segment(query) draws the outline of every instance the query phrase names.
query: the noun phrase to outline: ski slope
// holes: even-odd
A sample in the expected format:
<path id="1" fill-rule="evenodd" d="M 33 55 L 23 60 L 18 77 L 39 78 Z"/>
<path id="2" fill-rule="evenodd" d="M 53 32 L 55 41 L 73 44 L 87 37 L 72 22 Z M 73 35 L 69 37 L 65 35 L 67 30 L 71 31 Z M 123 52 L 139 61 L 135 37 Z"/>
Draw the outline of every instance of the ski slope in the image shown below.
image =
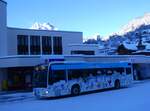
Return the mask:
<path id="1" fill-rule="evenodd" d="M 149 106 L 150 102 L 150 80 L 149 80 L 147 81 L 146 81 L 134 84 L 130 87 L 117 90 L 112 90 L 95 93 L 88 94 L 75 97 L 71 97 L 58 99 L 50 100 L 38 100 L 33 97 L 31 97 L 31 93 L 25 93 L 24 96 L 25 94 L 27 98 L 23 100 L 3 102 L 0 103 L 0 111 L 148 111 L 150 110 Z M 16 93 L 16 98 L 19 97 L 19 93 L 18 96 Z"/>

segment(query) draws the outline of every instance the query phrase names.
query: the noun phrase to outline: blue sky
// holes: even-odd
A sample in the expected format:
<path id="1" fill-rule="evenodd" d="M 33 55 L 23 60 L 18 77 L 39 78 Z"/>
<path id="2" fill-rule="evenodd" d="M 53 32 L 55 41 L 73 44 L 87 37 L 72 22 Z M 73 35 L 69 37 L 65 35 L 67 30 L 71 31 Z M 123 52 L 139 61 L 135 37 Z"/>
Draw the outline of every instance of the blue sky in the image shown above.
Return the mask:
<path id="1" fill-rule="evenodd" d="M 134 18 L 137 17 L 144 15 L 146 13 L 150 12 L 150 5 L 149 7 L 150 1 L 148 0 L 5 0 L 8 4 L 7 10 L 8 15 L 7 17 L 8 21 L 7 25 L 13 27 L 30 28 L 33 23 L 38 22 L 42 23 L 47 22 L 51 23 L 55 26 L 60 30 L 81 31 L 83 32 L 85 38 L 87 35 L 88 37 L 98 33 L 102 36 L 105 36 L 110 34 L 114 32 L 118 32 L 121 28 L 124 25 Z"/>

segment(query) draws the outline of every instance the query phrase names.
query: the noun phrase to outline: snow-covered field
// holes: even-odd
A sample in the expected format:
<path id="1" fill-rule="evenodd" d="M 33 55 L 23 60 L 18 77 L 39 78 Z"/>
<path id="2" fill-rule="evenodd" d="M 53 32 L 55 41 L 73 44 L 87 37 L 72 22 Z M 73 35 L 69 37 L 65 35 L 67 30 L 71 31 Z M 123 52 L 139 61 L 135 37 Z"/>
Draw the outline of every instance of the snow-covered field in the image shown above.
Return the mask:
<path id="1" fill-rule="evenodd" d="M 84 95 L 79 96 L 75 97 L 71 97 L 58 99 L 48 100 L 38 100 L 33 97 L 31 93 L 20 93 L 16 94 L 0 95 L 0 111 L 149 111 L 150 109 L 150 79 L 149 81 L 139 82 L 135 84 L 128 88 L 125 88 L 117 90 L 112 90 Z"/>

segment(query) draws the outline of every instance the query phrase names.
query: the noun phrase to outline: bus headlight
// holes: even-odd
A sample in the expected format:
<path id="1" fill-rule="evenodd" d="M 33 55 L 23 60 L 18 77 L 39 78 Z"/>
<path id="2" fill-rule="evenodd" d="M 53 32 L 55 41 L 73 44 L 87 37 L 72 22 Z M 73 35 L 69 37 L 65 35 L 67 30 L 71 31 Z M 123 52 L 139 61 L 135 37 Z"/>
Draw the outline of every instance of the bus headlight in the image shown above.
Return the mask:
<path id="1" fill-rule="evenodd" d="M 45 94 L 48 94 L 49 92 L 50 91 L 45 91 Z"/>

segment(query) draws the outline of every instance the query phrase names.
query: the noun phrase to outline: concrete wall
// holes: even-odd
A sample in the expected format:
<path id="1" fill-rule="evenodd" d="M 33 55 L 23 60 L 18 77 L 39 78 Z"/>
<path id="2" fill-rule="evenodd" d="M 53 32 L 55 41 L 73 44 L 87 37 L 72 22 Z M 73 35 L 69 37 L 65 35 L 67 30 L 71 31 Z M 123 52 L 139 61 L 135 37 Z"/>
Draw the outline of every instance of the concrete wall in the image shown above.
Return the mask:
<path id="1" fill-rule="evenodd" d="M 7 50 L 8 52 L 7 47 L 7 40 L 8 42 L 7 37 L 7 10 L 6 12 L 7 3 L 1 0 L 0 1 L 0 56 L 4 56 L 7 55 Z"/>
<path id="2" fill-rule="evenodd" d="M 15 67 L 25 67 L 34 66 L 41 63 L 40 56 L 11 56 L 13 57 L 8 57 L 0 58 L 0 64 L 1 62 L 0 67 L 0 68 L 4 68 Z"/>
<path id="3" fill-rule="evenodd" d="M 68 46 L 68 44 L 81 44 L 82 42 L 82 32 L 77 32 L 61 31 L 54 31 L 38 30 L 25 29 L 13 28 L 8 28 L 8 39 L 9 37 L 8 46 L 8 53 L 9 51 L 8 55 L 17 55 L 17 35 L 28 35 L 28 36 L 32 35 L 45 36 L 49 36 L 53 37 L 56 36 L 60 36 L 62 37 L 63 53 L 64 54 L 69 54 L 69 52 L 70 51 L 66 50 Z"/>

